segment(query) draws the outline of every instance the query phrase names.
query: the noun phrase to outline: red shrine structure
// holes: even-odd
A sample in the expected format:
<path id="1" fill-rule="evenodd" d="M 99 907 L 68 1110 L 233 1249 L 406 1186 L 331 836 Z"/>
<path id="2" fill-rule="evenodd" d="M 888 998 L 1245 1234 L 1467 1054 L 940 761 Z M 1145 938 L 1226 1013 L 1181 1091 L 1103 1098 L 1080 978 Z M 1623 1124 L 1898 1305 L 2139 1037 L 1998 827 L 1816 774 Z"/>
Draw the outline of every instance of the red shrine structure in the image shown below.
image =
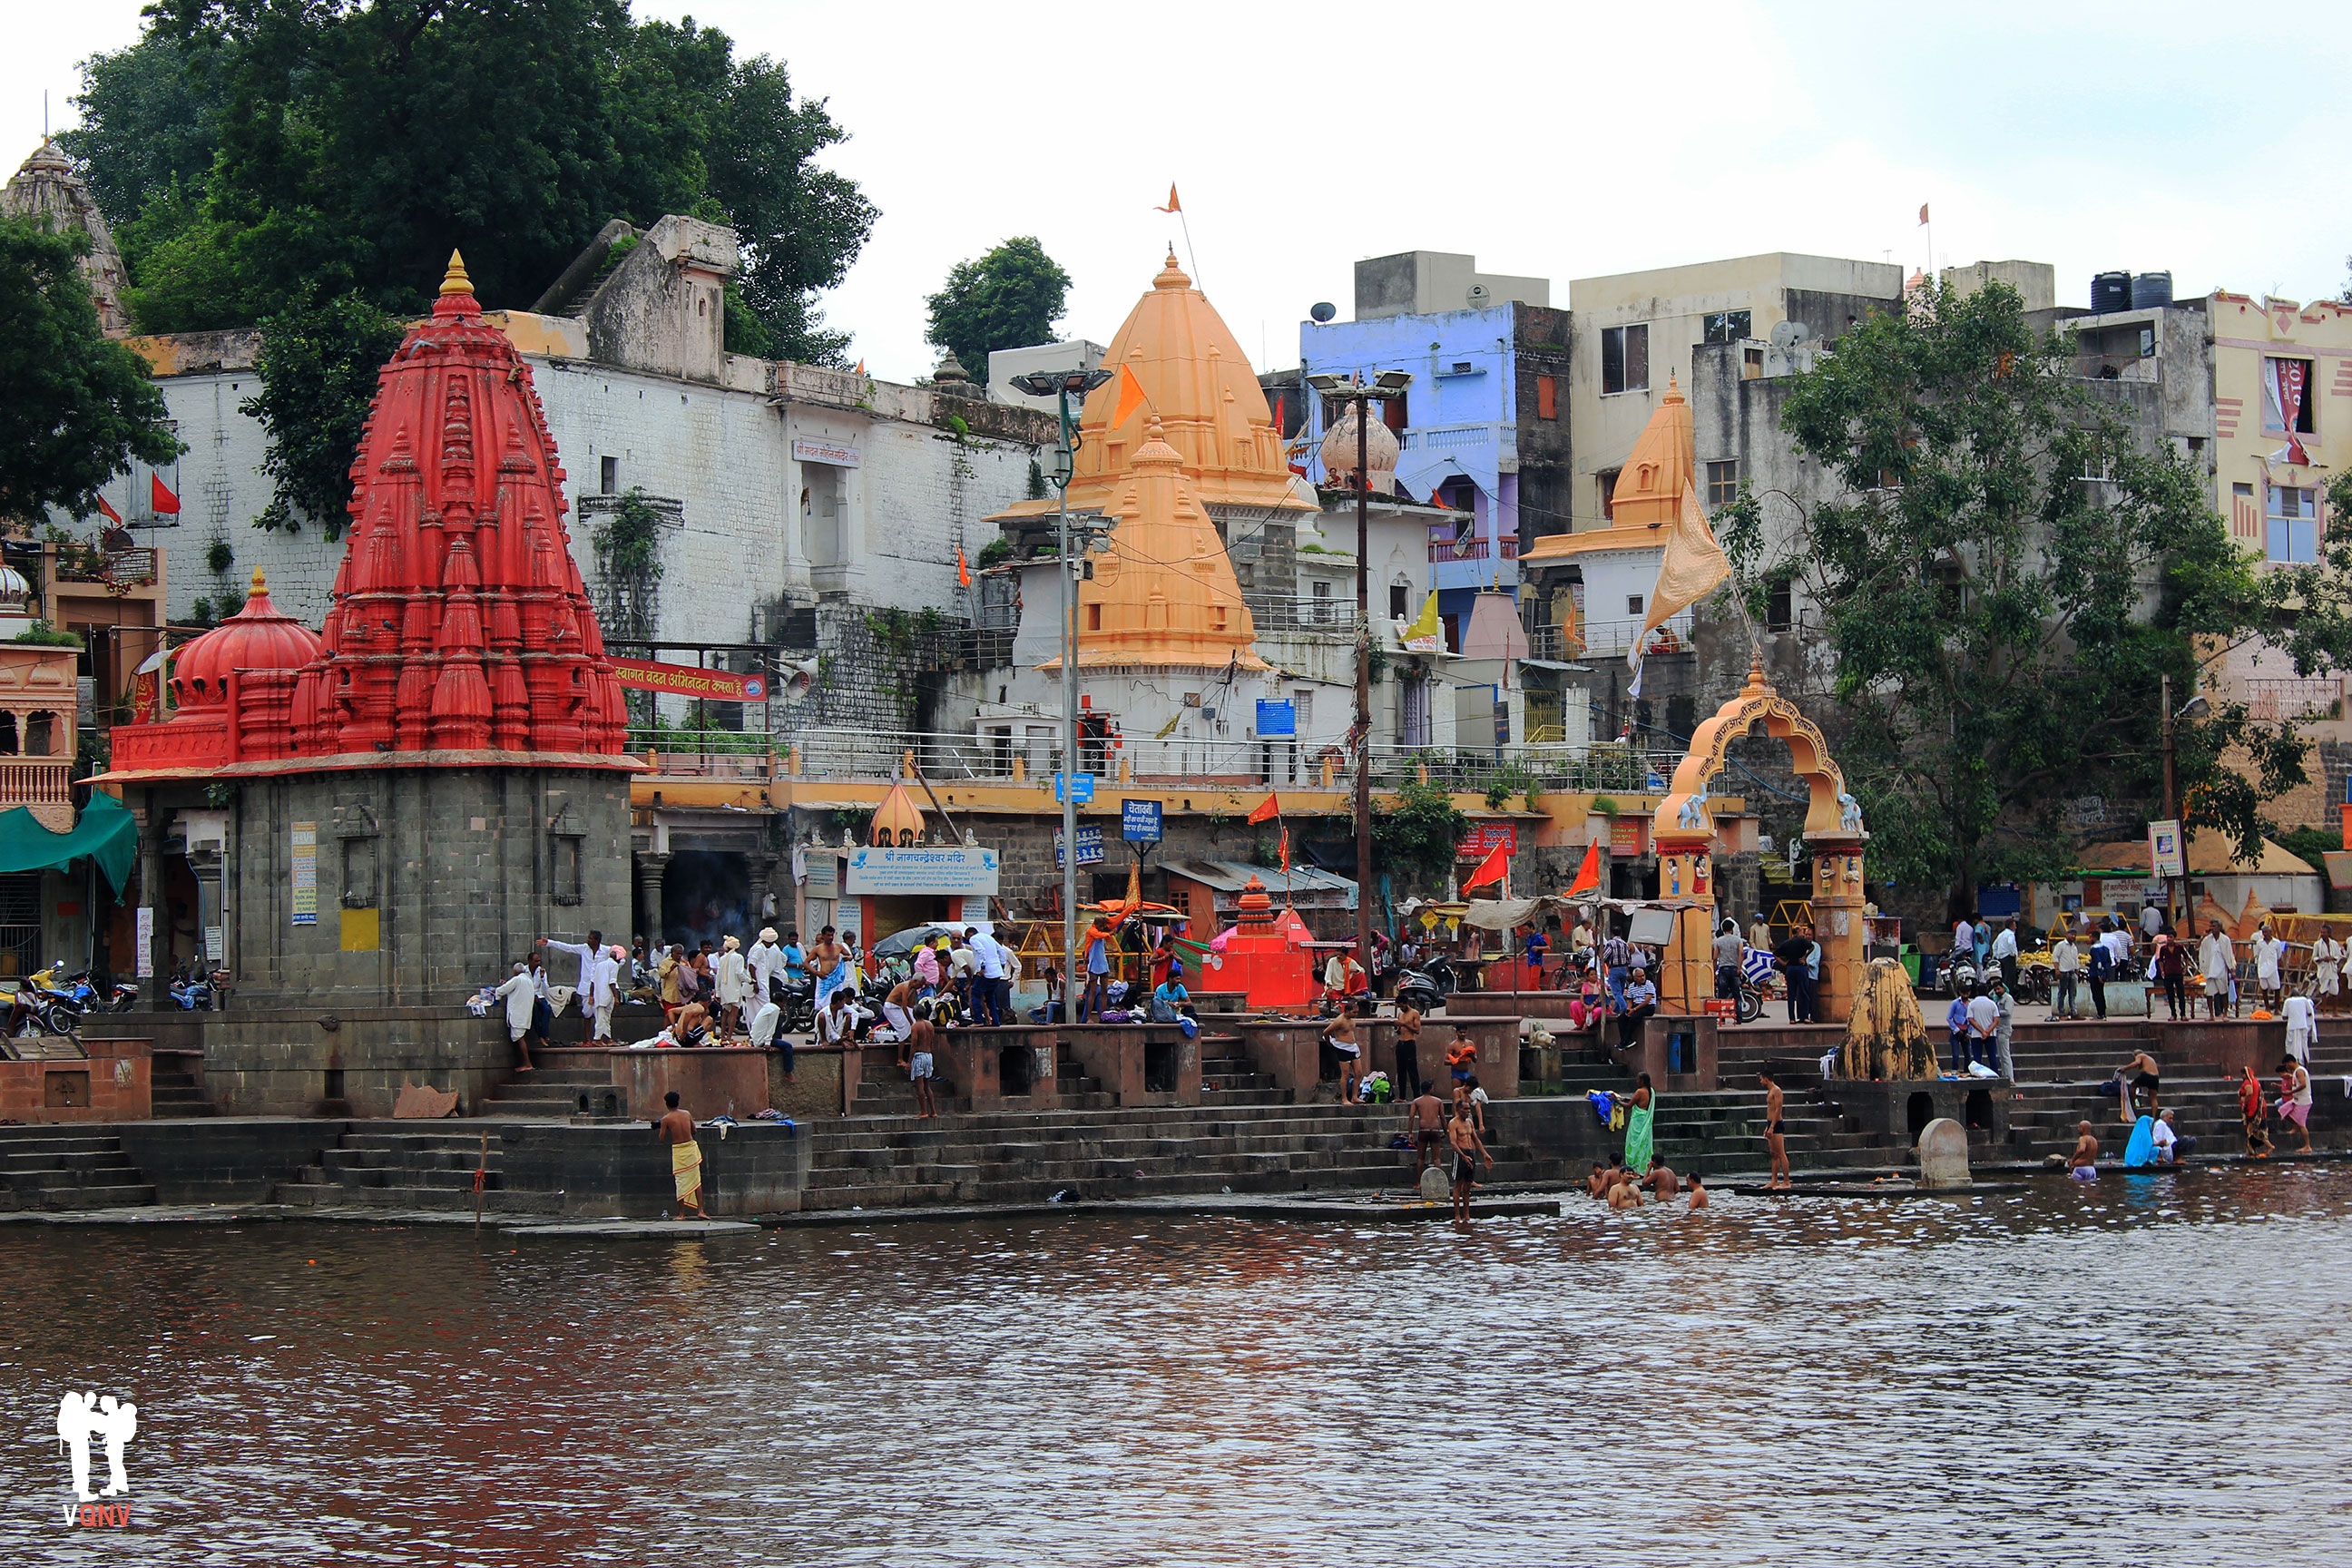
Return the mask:
<path id="1" fill-rule="evenodd" d="M 155 975 L 185 958 L 227 968 L 236 1005 L 205 1019 L 207 1089 L 224 1111 L 386 1114 L 404 1078 L 459 1089 L 470 1104 L 509 1064 L 504 1032 L 462 1007 L 478 986 L 504 979 L 539 935 L 627 939 L 630 902 L 625 708 L 564 526 L 564 476 L 526 363 L 483 314 L 455 255 L 430 316 L 414 324 L 383 371 L 352 474 L 349 525 L 324 626 L 316 632 L 275 609 L 259 573 L 240 612 L 177 651 L 167 685 L 174 710 L 158 721 L 116 727 L 108 774 L 142 825 L 141 903 L 152 910 Z M 167 900 L 165 856 L 185 856 L 199 889 L 196 912 Z M 328 1005 L 343 1015 L 323 1034 L 318 1019 Z"/>

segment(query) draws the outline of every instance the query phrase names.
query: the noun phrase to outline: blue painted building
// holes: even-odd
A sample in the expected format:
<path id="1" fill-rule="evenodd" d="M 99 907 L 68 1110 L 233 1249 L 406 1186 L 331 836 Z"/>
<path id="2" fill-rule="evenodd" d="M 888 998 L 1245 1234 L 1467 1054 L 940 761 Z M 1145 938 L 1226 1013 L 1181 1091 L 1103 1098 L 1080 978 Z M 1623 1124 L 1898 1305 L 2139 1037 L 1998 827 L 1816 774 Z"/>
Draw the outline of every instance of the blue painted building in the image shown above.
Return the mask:
<path id="1" fill-rule="evenodd" d="M 1398 487 L 1417 501 L 1437 497 L 1456 517 L 1432 516 L 1425 585 L 1437 591 L 1454 647 L 1475 594 L 1492 588 L 1516 595 L 1521 544 L 1567 527 L 1569 313 L 1548 308 L 1543 280 L 1475 275 L 1469 258 L 1415 252 L 1357 264 L 1356 321 L 1300 323 L 1302 375 L 1334 374 L 1369 379 L 1383 371 L 1408 371 L 1413 379 L 1403 396 L 1384 405 L 1386 420 L 1399 438 Z M 1324 433 L 1345 411 L 1307 399 L 1309 478 L 1326 482 L 1318 453 Z M 1413 309 L 1457 298 L 1466 301 L 1463 309 Z"/>

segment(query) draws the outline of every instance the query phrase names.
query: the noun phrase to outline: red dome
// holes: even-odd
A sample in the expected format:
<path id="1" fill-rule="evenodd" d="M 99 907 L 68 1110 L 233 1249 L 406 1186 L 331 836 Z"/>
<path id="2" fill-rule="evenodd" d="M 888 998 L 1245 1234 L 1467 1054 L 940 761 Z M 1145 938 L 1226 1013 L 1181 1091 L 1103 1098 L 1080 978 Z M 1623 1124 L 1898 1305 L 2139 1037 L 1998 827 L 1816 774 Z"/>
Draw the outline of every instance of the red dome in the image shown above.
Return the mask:
<path id="1" fill-rule="evenodd" d="M 170 684 L 176 704 L 183 709 L 220 706 L 226 700 L 228 674 L 234 670 L 300 670 L 319 657 L 323 647 L 320 637 L 298 620 L 276 611 L 266 589 L 264 574 L 255 571 L 250 595 L 241 609 L 219 626 L 184 646 L 174 658 Z"/>

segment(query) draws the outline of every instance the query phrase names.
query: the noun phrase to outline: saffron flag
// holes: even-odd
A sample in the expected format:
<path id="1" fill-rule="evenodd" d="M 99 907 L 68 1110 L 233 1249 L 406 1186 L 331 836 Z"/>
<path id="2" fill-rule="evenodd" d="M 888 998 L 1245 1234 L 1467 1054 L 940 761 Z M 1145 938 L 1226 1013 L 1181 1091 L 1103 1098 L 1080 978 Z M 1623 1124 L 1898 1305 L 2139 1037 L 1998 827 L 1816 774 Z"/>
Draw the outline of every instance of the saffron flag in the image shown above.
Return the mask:
<path id="1" fill-rule="evenodd" d="M 1401 640 L 1407 650 L 1416 652 L 1435 652 L 1444 650 L 1444 635 L 1440 618 L 1438 595 L 1433 591 L 1427 597 L 1419 613 L 1401 634 Z"/>
<path id="2" fill-rule="evenodd" d="M 1286 878 L 1290 872 L 1290 855 L 1286 825 L 1279 829 L 1280 862 L 1282 870 Z"/>
<path id="3" fill-rule="evenodd" d="M 181 510 L 179 497 L 163 484 L 159 475 L 151 472 L 151 509 L 159 515 L 177 515 Z"/>
<path id="4" fill-rule="evenodd" d="M 1643 656 L 1649 636 L 1667 620 L 1714 590 L 1730 574 L 1730 564 L 1693 489 L 1686 483 L 1683 491 L 1679 519 L 1668 537 L 1641 634 L 1628 655 L 1628 664 L 1635 672 L 1633 694 L 1638 695 Z"/>
<path id="5" fill-rule="evenodd" d="M 1507 842 L 1498 841 L 1482 860 L 1472 875 L 1463 884 L 1463 891 L 1466 893 L 1486 883 L 1502 880 L 1508 871 L 1509 847 Z"/>
<path id="6" fill-rule="evenodd" d="M 1926 226 L 1929 221 L 1929 207 L 1928 204 L 1923 204 L 1919 211 L 1919 225 Z"/>
<path id="7" fill-rule="evenodd" d="M 1428 504 L 1439 510 L 1452 510 L 1443 497 L 1441 484 L 1433 484 L 1429 494 Z"/>
<path id="8" fill-rule="evenodd" d="M 967 587 L 971 584 L 971 577 L 962 548 L 959 545 L 956 552 L 959 581 L 960 584 Z"/>
<path id="9" fill-rule="evenodd" d="M 122 526 L 122 519 L 101 493 L 94 497 L 99 510 L 111 521 L 119 526 Z"/>
<path id="10" fill-rule="evenodd" d="M 866 374 L 866 363 L 862 357 L 855 368 L 854 374 L 863 376 Z"/>
<path id="11" fill-rule="evenodd" d="M 1252 826 L 1279 816 L 1278 796 L 1271 792 L 1264 803 L 1251 813 L 1246 821 Z"/>
<path id="12" fill-rule="evenodd" d="M 1600 878 L 1600 845 L 1597 840 L 1589 845 L 1581 865 L 1566 896 L 1572 899 L 1582 893 L 1597 889 Z"/>
<path id="13" fill-rule="evenodd" d="M 1113 429 L 1122 426 L 1134 413 L 1148 401 L 1145 392 L 1130 367 L 1121 364 L 1118 377 L 1118 394 L 1115 411 L 1110 423 Z"/>
<path id="14" fill-rule="evenodd" d="M 1155 211 L 1172 214 L 1181 212 L 1176 184 L 1171 182 L 1167 204 L 1163 206 L 1154 207 Z"/>

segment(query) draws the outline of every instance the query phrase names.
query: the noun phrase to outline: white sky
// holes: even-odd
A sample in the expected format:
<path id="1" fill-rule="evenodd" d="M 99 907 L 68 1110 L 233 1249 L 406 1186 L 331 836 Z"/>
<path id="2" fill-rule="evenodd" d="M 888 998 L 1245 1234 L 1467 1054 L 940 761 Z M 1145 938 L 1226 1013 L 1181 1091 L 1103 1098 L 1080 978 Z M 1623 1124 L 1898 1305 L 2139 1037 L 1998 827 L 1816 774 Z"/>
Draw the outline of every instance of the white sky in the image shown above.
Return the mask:
<path id="1" fill-rule="evenodd" d="M 2055 263 L 2061 302 L 2084 303 L 2095 270 L 2171 268 L 2181 295 L 2221 287 L 2305 300 L 2342 290 L 2352 235 L 2346 148 L 2352 147 L 2352 34 L 2326 6 L 2243 13 L 2164 1 L 1989 0 L 1931 16 L 1863 0 L 1691 0 L 1678 6 L 1570 4 L 1149 5 L 672 3 L 639 0 L 638 14 L 693 16 L 790 64 L 797 89 L 824 99 L 853 139 L 832 153 L 883 214 L 858 264 L 824 308 L 874 374 L 903 381 L 929 369 L 922 300 L 952 265 L 1010 236 L 1034 233 L 1076 279 L 1065 333 L 1107 340 L 1181 234 L 1153 208 L 1179 184 L 1205 290 L 1260 365 L 1297 363 L 1297 321 L 1320 299 L 1350 314 L 1352 261 L 1414 247 L 1475 252 L 1484 270 L 1549 277 L 1559 306 L 1570 279 L 1780 248 L 1917 265 L 1927 253 L 1916 208 L 1931 202 L 1938 260 L 2021 258 Z M 70 123 L 78 59 L 134 40 L 140 0 L 7 1 L 9 47 L 0 54 L 0 144 L 12 163 L 37 142 L 44 88 L 55 124 Z"/>

